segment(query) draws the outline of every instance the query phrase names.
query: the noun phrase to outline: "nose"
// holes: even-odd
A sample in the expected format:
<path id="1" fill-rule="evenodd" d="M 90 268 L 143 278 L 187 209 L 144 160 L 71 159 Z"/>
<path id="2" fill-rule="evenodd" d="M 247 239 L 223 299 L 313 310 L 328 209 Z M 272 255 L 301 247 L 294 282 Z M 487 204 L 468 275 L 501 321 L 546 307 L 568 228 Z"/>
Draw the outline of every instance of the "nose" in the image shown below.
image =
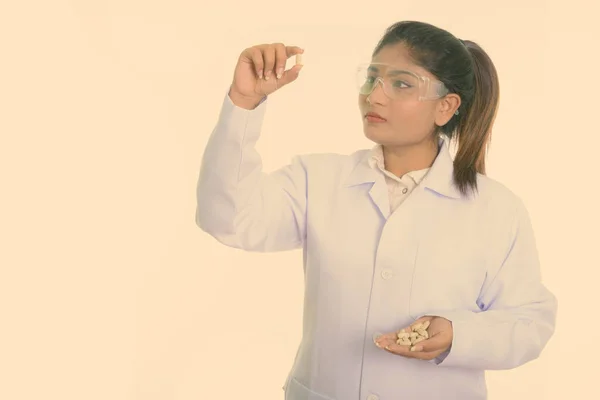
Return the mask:
<path id="1" fill-rule="evenodd" d="M 374 81 L 373 87 L 369 95 L 370 99 L 377 99 L 379 98 L 382 94 L 385 99 L 386 95 L 384 87 L 384 82 L 382 78 L 381 77 L 377 77 L 375 83 Z M 378 84 L 379 82 L 381 87 L 379 91 L 378 90 Z"/>

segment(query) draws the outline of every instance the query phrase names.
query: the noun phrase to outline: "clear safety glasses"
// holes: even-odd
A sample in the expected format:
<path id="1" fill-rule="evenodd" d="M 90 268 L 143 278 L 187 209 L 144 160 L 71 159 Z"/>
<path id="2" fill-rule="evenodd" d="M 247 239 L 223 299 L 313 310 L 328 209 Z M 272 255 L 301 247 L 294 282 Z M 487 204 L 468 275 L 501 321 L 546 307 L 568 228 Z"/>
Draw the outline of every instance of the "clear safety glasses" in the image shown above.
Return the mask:
<path id="1" fill-rule="evenodd" d="M 370 95 L 375 88 L 378 82 L 381 83 L 384 93 L 390 98 L 394 100 L 415 100 L 422 101 L 439 99 L 449 93 L 443 82 L 418 75 L 416 73 L 398 68 L 392 65 L 381 63 L 365 63 L 358 65 L 356 73 L 356 81 L 358 90 L 361 95 Z"/>

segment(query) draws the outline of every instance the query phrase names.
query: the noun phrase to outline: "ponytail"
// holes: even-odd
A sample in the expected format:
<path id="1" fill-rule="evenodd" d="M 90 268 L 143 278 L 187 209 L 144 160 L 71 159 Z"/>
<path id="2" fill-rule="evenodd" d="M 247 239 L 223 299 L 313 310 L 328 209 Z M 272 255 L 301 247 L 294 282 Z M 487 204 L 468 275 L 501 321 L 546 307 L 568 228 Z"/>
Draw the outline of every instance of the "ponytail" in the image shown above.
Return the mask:
<path id="1" fill-rule="evenodd" d="M 487 147 L 491 140 L 491 132 L 497 114 L 499 103 L 499 83 L 496 69 L 492 61 L 485 51 L 476 43 L 469 41 L 463 41 L 471 56 L 474 76 L 474 91 L 472 101 L 459 109 L 463 114 L 457 123 L 456 132 L 458 144 L 458 149 L 454 161 L 454 180 L 460 191 L 465 195 L 468 188 L 477 191 L 477 173 L 485 175 L 486 171 L 485 160 Z"/>

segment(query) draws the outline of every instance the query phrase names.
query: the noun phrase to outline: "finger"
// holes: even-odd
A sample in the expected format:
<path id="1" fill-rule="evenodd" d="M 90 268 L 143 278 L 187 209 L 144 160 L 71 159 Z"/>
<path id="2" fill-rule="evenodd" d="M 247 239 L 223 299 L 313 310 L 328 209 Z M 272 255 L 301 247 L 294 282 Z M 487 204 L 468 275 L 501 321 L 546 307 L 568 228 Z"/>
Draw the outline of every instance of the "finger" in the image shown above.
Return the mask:
<path id="1" fill-rule="evenodd" d="M 304 50 L 301 48 L 297 46 L 285 46 L 286 53 L 286 57 L 289 58 L 295 55 L 304 53 Z"/>
<path id="2" fill-rule="evenodd" d="M 303 66 L 301 65 L 294 65 L 293 67 L 286 71 L 284 71 L 282 76 L 280 80 L 280 85 L 285 85 L 294 81 L 298 78 L 300 71 L 301 70 Z"/>
<path id="3" fill-rule="evenodd" d="M 383 334 L 374 339 L 374 341 L 375 345 L 381 348 L 385 348 L 387 346 L 391 344 L 396 343 L 397 338 L 397 334 L 394 332 L 390 333 Z"/>
<path id="4" fill-rule="evenodd" d="M 275 53 L 275 68 L 277 79 L 281 78 L 285 69 L 286 63 L 288 58 L 285 46 L 281 43 L 274 43 Z"/>
<path id="5" fill-rule="evenodd" d="M 275 63 L 275 47 L 273 46 L 268 46 L 263 49 L 264 67 L 264 71 L 265 79 L 268 80 L 271 76 L 272 75 Z"/>
<path id="6" fill-rule="evenodd" d="M 435 357 L 434 353 L 428 353 L 412 351 L 410 346 L 400 345 L 393 343 L 388 345 L 383 349 L 393 354 L 401 356 L 408 358 L 412 358 L 416 359 L 427 360 L 431 359 Z"/>
<path id="7" fill-rule="evenodd" d="M 262 79 L 263 76 L 264 64 L 263 56 L 261 50 L 257 47 L 252 47 L 254 48 L 250 48 L 248 52 L 251 59 L 254 65 L 256 73 L 259 79 Z"/>
<path id="8" fill-rule="evenodd" d="M 411 350 L 415 347 L 405 346 L 396 344 L 392 344 L 383 349 L 393 354 L 401 356 L 408 358 L 423 360 L 430 360 L 434 359 L 440 355 L 443 351 L 422 352 Z"/>

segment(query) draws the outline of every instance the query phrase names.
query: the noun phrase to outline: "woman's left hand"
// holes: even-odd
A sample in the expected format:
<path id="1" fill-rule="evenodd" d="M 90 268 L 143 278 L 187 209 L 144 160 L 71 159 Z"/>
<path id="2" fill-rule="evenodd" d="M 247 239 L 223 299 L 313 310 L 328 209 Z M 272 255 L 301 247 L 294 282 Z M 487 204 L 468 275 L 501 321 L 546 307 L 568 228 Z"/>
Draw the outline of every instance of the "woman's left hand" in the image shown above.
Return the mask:
<path id="1" fill-rule="evenodd" d="M 424 360 L 430 360 L 434 359 L 449 349 L 453 340 L 453 332 L 452 323 L 448 320 L 444 318 L 435 316 L 425 316 L 418 319 L 404 330 L 410 332 L 412 327 L 417 324 L 421 324 L 426 321 L 430 322 L 428 329 L 429 338 L 420 342 L 413 346 L 400 345 L 396 343 L 398 331 L 382 335 L 376 339 L 375 344 L 379 347 L 391 353 L 410 358 L 414 358 Z"/>

